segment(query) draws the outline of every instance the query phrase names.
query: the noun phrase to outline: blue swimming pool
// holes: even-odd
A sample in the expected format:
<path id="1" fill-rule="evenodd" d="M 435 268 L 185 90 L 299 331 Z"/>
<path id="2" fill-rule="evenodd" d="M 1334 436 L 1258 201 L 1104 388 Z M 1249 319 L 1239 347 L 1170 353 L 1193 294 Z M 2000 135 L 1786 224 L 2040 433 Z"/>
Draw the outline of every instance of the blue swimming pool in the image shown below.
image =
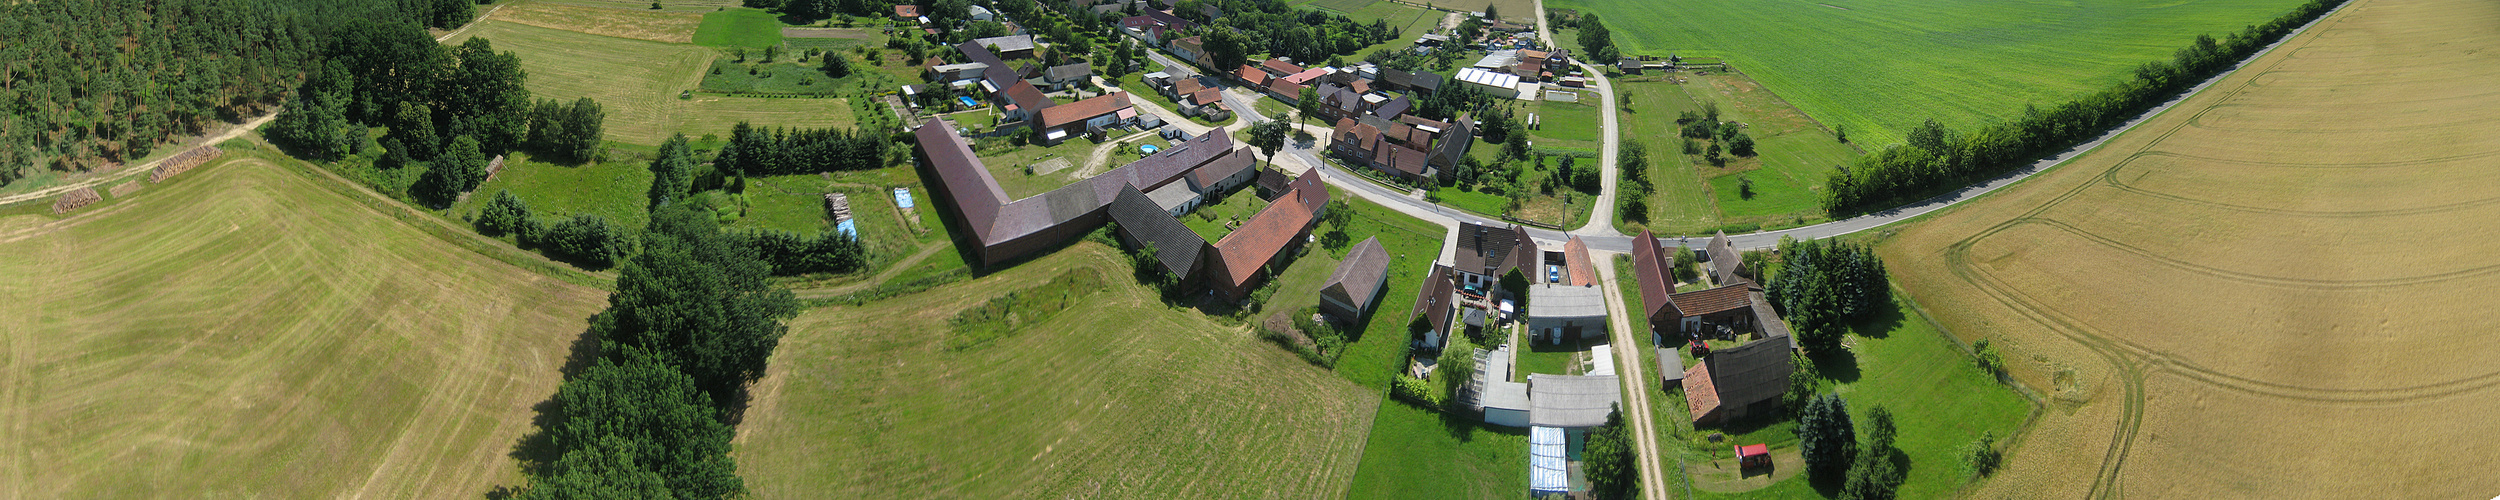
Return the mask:
<path id="1" fill-rule="evenodd" d="M 965 106 L 978 106 L 979 102 L 970 97 L 960 96 L 958 98 L 959 102 Z"/>

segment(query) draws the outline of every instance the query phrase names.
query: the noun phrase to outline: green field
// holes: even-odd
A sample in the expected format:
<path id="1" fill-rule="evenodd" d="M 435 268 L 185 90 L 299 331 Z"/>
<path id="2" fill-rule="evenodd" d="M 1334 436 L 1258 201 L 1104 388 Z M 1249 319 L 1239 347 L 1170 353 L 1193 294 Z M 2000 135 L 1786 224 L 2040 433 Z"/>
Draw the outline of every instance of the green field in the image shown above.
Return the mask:
<path id="1" fill-rule="evenodd" d="M 780 44 L 783 39 L 781 30 L 783 26 L 776 15 L 767 11 L 745 8 L 734 8 L 705 14 L 693 37 L 693 42 L 698 45 L 714 47 L 741 47 L 757 51 Z"/>
<path id="2" fill-rule="evenodd" d="M 1083 243 L 981 279 L 863 306 L 815 309 L 794 320 L 747 410 L 737 451 L 740 472 L 757 497 L 879 497 L 905 491 L 921 496 L 976 498 L 1193 497 L 1215 494 L 1270 498 L 1313 498 L 1339 495 L 1354 470 L 1357 452 L 1380 397 L 1376 391 L 1343 380 L 1235 326 L 1223 326 L 1192 310 L 1166 307 L 1150 291 L 1125 279 L 1130 265 L 1113 248 Z M 953 313 L 1003 294 L 1027 288 L 1073 268 L 1091 268 L 1122 280 L 1078 306 L 1088 314 L 1059 314 L 1038 327 L 964 351 L 942 348 Z"/>
<path id="3" fill-rule="evenodd" d="M 527 84 L 537 98 L 569 101 L 584 96 L 600 102 L 607 114 L 604 133 L 611 141 L 654 146 L 675 132 L 697 137 L 707 133 L 725 135 L 730 124 L 743 119 L 762 125 L 821 127 L 851 125 L 852 105 L 842 99 L 775 99 L 704 96 L 680 100 L 679 93 L 697 88 L 717 50 L 691 45 L 662 43 L 593 35 L 492 20 L 474 25 L 462 37 L 487 37 L 500 50 L 518 53 L 529 76 Z"/>
<path id="4" fill-rule="evenodd" d="M 1629 101 L 1618 116 L 1626 130 L 1624 141 L 1642 143 L 1649 153 L 1651 186 L 1648 228 L 1662 235 L 1695 235 L 1723 228 L 1731 233 L 1825 222 L 1818 203 L 1823 180 L 1834 167 L 1851 162 L 1859 153 L 1780 98 L 1742 75 L 1678 75 L 1687 83 L 1676 84 L 1665 75 L 1615 78 L 1619 96 Z M 1722 120 L 1744 123 L 1744 133 L 1756 140 L 1757 157 L 1728 156 L 1724 166 L 1711 165 L 1700 155 L 1683 155 L 1678 119 L 1682 112 L 1700 112 L 1703 103 L 1718 103 Z M 1754 197 L 1746 198 L 1738 187 L 1743 178 L 1752 180 Z"/>
<path id="5" fill-rule="evenodd" d="M 664 12 L 698 12 L 709 13 L 725 8 L 734 8 L 740 6 L 742 2 L 737 0 L 664 0 L 659 2 Z M 535 0 L 544 3 L 564 4 L 630 10 L 647 10 L 652 2 L 647 0 Z"/>
<path id="6" fill-rule="evenodd" d="M 363 497 L 482 496 L 498 485 L 519 485 L 518 465 L 507 455 L 532 426 L 533 406 L 549 398 L 586 317 L 603 306 L 605 293 L 517 268 L 433 235 L 438 223 L 295 162 L 280 167 L 258 154 L 227 152 L 227 158 L 61 220 L 39 215 L 0 218 L 0 311 L 0 431 L 0 497 Z"/>
<path id="7" fill-rule="evenodd" d="M 1263 210 L 1270 203 L 1260 199 L 1252 190 L 1245 190 L 1225 197 L 1220 204 L 1202 205 L 1194 212 L 1180 218 L 1184 224 L 1209 242 L 1218 241 L 1231 232 L 1230 225 L 1246 220 Z"/>
<path id="8" fill-rule="evenodd" d="M 2020 115 L 2026 103 L 2046 107 L 2119 82 L 2141 63 L 2167 59 L 2199 34 L 2221 35 L 2275 17 L 2298 3 L 2290 0 L 2199 0 L 2151 3 L 2117 0 L 2048 1 L 1940 0 L 1822 0 L 1817 2 L 1554 0 L 1548 7 L 1575 8 L 1602 15 L 1626 55 L 1721 56 L 1826 125 L 1846 125 L 1853 139 L 1873 147 L 1898 142 L 1901 130 L 1932 117 L 1960 129 Z"/>
<path id="9" fill-rule="evenodd" d="M 449 213 L 467 215 L 482 208 L 499 191 L 509 190 L 528 205 L 538 217 L 551 219 L 584 213 L 599 215 L 629 228 L 642 228 L 648 217 L 646 207 L 652 176 L 645 161 L 624 160 L 568 166 L 532 161 L 524 154 L 514 154 L 506 169 L 476 189 L 468 199 L 453 206 Z"/>

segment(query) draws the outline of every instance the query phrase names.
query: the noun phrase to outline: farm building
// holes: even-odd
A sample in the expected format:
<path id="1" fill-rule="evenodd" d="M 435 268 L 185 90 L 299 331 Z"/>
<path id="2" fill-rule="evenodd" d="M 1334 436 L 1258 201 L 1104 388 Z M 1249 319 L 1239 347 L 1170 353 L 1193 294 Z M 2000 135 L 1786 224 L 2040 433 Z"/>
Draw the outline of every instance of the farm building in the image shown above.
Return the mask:
<path id="1" fill-rule="evenodd" d="M 1132 248 L 1141 248 L 1153 244 L 1160 267 L 1183 283 L 1197 278 L 1205 258 L 1212 250 L 1202 237 L 1164 211 L 1133 186 L 1124 186 L 1122 191 L 1109 207 L 1109 215 L 1117 225 L 1119 237 Z"/>
<path id="2" fill-rule="evenodd" d="M 1529 427 L 1532 409 L 1528 384 L 1511 382 L 1514 354 L 1509 344 L 1496 349 L 1478 351 L 1475 361 L 1475 368 L 1466 393 L 1462 397 L 1462 401 L 1482 414 L 1485 423 L 1510 427 Z"/>
<path id="3" fill-rule="evenodd" d="M 1600 287 L 1541 284 L 1531 286 L 1528 293 L 1527 310 L 1529 333 L 1534 339 L 1546 342 L 1559 342 L 1564 339 L 1602 338 L 1606 335 L 1607 313 L 1603 291 Z"/>
<path id="4" fill-rule="evenodd" d="M 1753 309 L 1755 291 L 1745 285 L 1730 285 L 1703 290 L 1669 295 L 1669 308 L 1675 311 L 1675 321 L 1663 324 L 1675 325 L 1675 332 L 1685 336 L 1719 337 L 1722 330 L 1732 333 L 1752 330 L 1756 316 Z"/>
<path id="5" fill-rule="evenodd" d="M 999 107 L 1001 119 L 1012 121 L 1028 121 L 1036 116 L 1037 112 L 1054 107 L 1055 103 L 1041 89 L 1027 81 L 1018 80 L 1010 84 L 1002 91 L 993 95 L 993 102 Z"/>
<path id="6" fill-rule="evenodd" d="M 1631 256 L 1643 301 L 1642 314 L 1650 324 L 1653 343 L 1666 344 L 1665 339 L 1672 338 L 1681 339 L 1680 329 L 1675 327 L 1681 319 L 1681 313 L 1669 298 L 1674 292 L 1675 282 L 1672 278 L 1673 263 L 1657 238 L 1650 231 L 1644 230 L 1639 236 L 1633 239 Z"/>
<path id="7" fill-rule="evenodd" d="M 1565 244 L 1562 252 L 1548 252 L 1547 256 L 1549 268 L 1555 260 L 1561 261 L 1560 272 L 1552 273 L 1556 278 L 1547 280 L 1560 284 L 1572 286 L 1593 286 L 1598 284 L 1597 272 L 1584 240 L 1574 234 Z"/>
<path id="8" fill-rule="evenodd" d="M 1403 90 L 1430 93 L 1439 90 L 1443 82 L 1443 76 L 1426 71 L 1409 71 L 1394 69 L 1381 69 L 1378 81 L 1382 86 L 1384 90 Z"/>
<path id="9" fill-rule="evenodd" d="M 1490 95 L 1502 98 L 1515 99 L 1520 96 L 1519 86 L 1522 81 L 1518 76 L 1504 72 L 1472 67 L 1459 70 L 1455 78 L 1462 84 L 1472 86 Z"/>
<path id="10" fill-rule="evenodd" d="M 1273 269 L 1280 269 L 1293 253 L 1291 249 L 1304 241 L 1324 213 L 1329 194 L 1327 187 L 1320 180 L 1315 169 L 1297 178 L 1289 191 L 1214 244 L 1217 256 L 1210 271 L 1214 289 L 1229 300 L 1239 301 L 1259 285 Z"/>
<path id="11" fill-rule="evenodd" d="M 1533 272 L 1541 253 L 1524 228 L 1514 225 L 1507 227 L 1484 226 L 1469 222 L 1462 222 L 1457 235 L 1457 251 L 1453 267 L 1464 286 L 1479 289 L 1491 288 L 1507 273 L 1516 269 L 1527 268 L 1521 272 Z"/>
<path id="12" fill-rule="evenodd" d="M 1376 304 L 1385 287 L 1387 272 L 1391 260 L 1376 237 L 1370 237 L 1352 247 L 1345 258 L 1322 285 L 1320 309 L 1345 321 L 1360 323 Z"/>
<path id="13" fill-rule="evenodd" d="M 913 131 L 919 151 L 918 158 L 934 195 L 947 201 L 966 229 L 964 247 L 974 249 L 981 265 L 996 265 L 1088 232 L 1106 221 L 1106 208 L 1125 188 L 1149 191 L 1177 182 L 1193 170 L 1231 155 L 1247 155 L 1247 150 L 1235 147 L 1227 133 L 1208 133 L 1089 179 L 1034 196 L 1011 201 L 962 136 L 958 135 L 944 119 L 930 118 Z"/>
<path id="14" fill-rule="evenodd" d="M 1735 347 L 1713 351 L 1705 360 L 1688 371 L 1683 381 L 1689 409 L 1696 424 L 1719 422 L 1754 415 L 1767 415 L 1776 412 L 1787 389 L 1792 371 L 1791 351 L 1784 342 L 1777 339 L 1761 339 Z"/>
<path id="15" fill-rule="evenodd" d="M 1065 65 L 1050 67 L 1044 72 L 1044 81 L 1052 91 L 1064 90 L 1089 83 L 1093 72 L 1090 63 L 1079 62 Z"/>
<path id="16" fill-rule="evenodd" d="M 1054 145 L 1069 138 L 1126 125 L 1136 114 L 1126 93 L 1110 93 L 1074 103 L 1043 108 L 1038 113 L 1038 124 L 1043 142 Z"/>
<path id="17" fill-rule="evenodd" d="M 1706 248 L 1706 259 L 1715 285 L 1725 286 L 1748 281 L 1741 253 L 1733 248 L 1731 243 L 1724 231 L 1719 231 L 1709 242 Z"/>
<path id="18" fill-rule="evenodd" d="M 1608 416 L 1621 404 L 1621 387 L 1619 378 L 1611 375 L 1597 376 L 1576 376 L 1537 373 L 1528 375 L 1528 397 L 1530 404 L 1529 424 L 1534 426 L 1576 429 L 1604 426 Z"/>

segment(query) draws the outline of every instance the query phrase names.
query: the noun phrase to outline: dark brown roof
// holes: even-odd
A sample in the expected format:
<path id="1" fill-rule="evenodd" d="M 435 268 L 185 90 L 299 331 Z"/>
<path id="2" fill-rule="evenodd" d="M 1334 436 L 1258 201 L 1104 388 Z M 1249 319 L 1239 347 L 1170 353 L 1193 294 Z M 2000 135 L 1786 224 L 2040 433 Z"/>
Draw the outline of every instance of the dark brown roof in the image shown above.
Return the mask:
<path id="1" fill-rule="evenodd" d="M 1762 291 L 1756 290 L 1750 293 L 1749 297 L 1751 301 L 1750 306 L 1764 338 L 1783 339 L 1792 350 L 1797 348 L 1798 344 L 1785 323 L 1776 313 Z"/>
<path id="2" fill-rule="evenodd" d="M 1398 118 L 1404 115 L 1412 106 L 1412 102 L 1407 96 L 1400 96 L 1388 102 L 1373 110 L 1373 114 L 1386 118 Z"/>
<path id="3" fill-rule="evenodd" d="M 1418 314 L 1423 316 L 1434 330 L 1445 334 L 1450 333 L 1451 311 L 1453 307 L 1452 297 L 1455 292 L 1455 282 L 1450 273 L 1452 269 L 1446 266 L 1435 265 L 1419 288 L 1418 296 L 1411 310 L 1407 322 L 1411 323 Z"/>
<path id="4" fill-rule="evenodd" d="M 1370 125 L 1362 124 L 1351 118 L 1341 118 L 1337 124 L 1332 142 L 1351 144 L 1354 149 L 1366 152 L 1373 151 L 1380 135 L 1380 131 Z"/>
<path id="5" fill-rule="evenodd" d="M 1750 288 L 1742 285 L 1725 285 L 1705 290 L 1675 294 L 1669 297 L 1683 317 L 1693 317 L 1746 309 L 1751 305 Z"/>
<path id="6" fill-rule="evenodd" d="M 1250 154 L 1231 154 L 1221 156 L 1194 169 L 1191 174 L 1195 181 L 1201 186 L 1211 186 L 1219 181 L 1233 176 L 1253 167 L 1256 163 Z"/>
<path id="7" fill-rule="evenodd" d="M 1172 83 L 1174 93 L 1184 95 L 1193 94 L 1209 88 L 1195 78 L 1180 78 Z"/>
<path id="8" fill-rule="evenodd" d="M 1166 271 L 1179 278 L 1186 280 L 1194 275 L 1207 245 L 1203 238 L 1165 211 L 1134 186 L 1125 186 L 1109 207 L 1109 214 L 1120 230 L 1141 243 L 1152 243 L 1157 250 L 1156 258 Z"/>
<path id="9" fill-rule="evenodd" d="M 1474 128 L 1467 116 L 1459 116 L 1455 122 L 1441 135 L 1441 139 L 1434 145 L 1433 151 L 1436 163 L 1446 166 L 1454 164 L 1459 158 L 1465 156 L 1468 149 L 1473 142 Z"/>
<path id="10" fill-rule="evenodd" d="M 1523 228 L 1513 225 L 1506 228 L 1480 225 L 1470 222 L 1462 222 L 1457 237 L 1456 268 L 1461 271 L 1497 277 L 1519 267 L 1526 266 L 1533 269 L 1541 255 L 1533 241 L 1529 239 Z"/>
<path id="11" fill-rule="evenodd" d="M 1280 96 L 1298 96 L 1304 86 L 1287 79 L 1281 78 L 1277 78 L 1269 81 L 1266 87 L 1268 91 L 1272 92 Z"/>
<path id="12" fill-rule="evenodd" d="M 1426 126 L 1446 132 L 1454 128 L 1452 124 L 1448 122 L 1441 121 L 1424 118 L 1418 115 L 1402 115 L 1396 118 L 1399 122 L 1411 125 L 1422 126 Z"/>
<path id="13" fill-rule="evenodd" d="M 1645 317 L 1671 320 L 1682 317 L 1669 297 L 1673 294 L 1672 263 L 1662 246 L 1650 231 L 1644 230 L 1633 242 L 1631 255 L 1642 292 Z M 1665 329 L 1673 331 L 1674 325 L 1664 325 Z M 1652 325 L 1652 329 L 1660 329 L 1662 325 Z"/>
<path id="14" fill-rule="evenodd" d="M 1082 62 L 1047 68 L 1045 73 L 1048 79 L 1053 81 L 1082 79 L 1092 74 L 1092 68 L 1089 63 Z"/>
<path id="15" fill-rule="evenodd" d="M 957 50 L 964 54 L 969 62 L 977 62 L 985 64 L 989 67 L 984 70 L 984 78 L 996 85 L 1000 82 L 1012 81 L 1021 79 L 1016 70 L 1010 68 L 1006 62 L 982 45 L 973 41 L 967 41 L 956 45 Z"/>
<path id="16" fill-rule="evenodd" d="M 1212 88 L 1202 88 L 1189 96 L 1192 105 L 1210 105 L 1222 106 L 1222 99 L 1220 90 Z"/>
<path id="17" fill-rule="evenodd" d="M 1376 295 L 1389 266 L 1391 260 L 1375 236 L 1367 238 L 1350 249 L 1346 257 L 1323 284 L 1321 293 L 1335 296 L 1346 303 L 1356 305 L 1359 309 L 1369 307 L 1368 302 Z"/>
<path id="18" fill-rule="evenodd" d="M 1290 186 L 1292 179 L 1279 171 L 1271 169 L 1263 169 L 1259 172 L 1256 182 L 1259 188 L 1265 193 L 1284 193 Z"/>
<path id="19" fill-rule="evenodd" d="M 1399 172 L 1414 176 L 1424 176 L 1428 167 L 1428 154 L 1402 145 L 1388 144 L 1379 146 L 1375 151 L 1373 161 L 1377 164 L 1384 165 Z"/>
<path id="20" fill-rule="evenodd" d="M 1733 248 L 1724 231 L 1719 231 L 1709 243 L 1706 249 L 1710 259 L 1709 263 L 1715 284 L 1722 285 L 1733 284 L 1743 279 L 1739 273 L 1742 266 L 1742 254 Z"/>
<path id="21" fill-rule="evenodd" d="M 990 241 L 989 222 L 995 218 L 1009 198 L 949 122 L 932 117 L 913 133 L 924 157 L 938 176 L 938 180 L 979 240 Z"/>
<path id="22" fill-rule="evenodd" d="M 1026 81 L 1016 79 L 1016 82 L 1002 90 L 1003 94 L 1017 107 L 1021 110 L 1030 113 L 1048 109 L 1054 106 L 1055 102 L 1046 95 L 1036 86 Z"/>
<path id="23" fill-rule="evenodd" d="M 1705 363 L 1710 367 L 1710 379 L 1716 390 L 1720 404 L 1732 407 L 1744 407 L 1760 401 L 1779 399 L 1788 389 L 1790 375 L 1793 369 L 1788 344 L 1781 339 L 1759 339 L 1736 347 L 1716 350 Z"/>
<path id="24" fill-rule="evenodd" d="M 1056 128 L 1072 123 L 1080 122 L 1095 117 L 1114 113 L 1132 106 L 1126 94 L 1114 92 L 1065 105 L 1049 107 L 1041 110 L 1040 123 L 1044 129 Z"/>
<path id="25" fill-rule="evenodd" d="M 1316 221 L 1316 216 L 1305 203 L 1293 202 L 1296 197 L 1326 197 L 1326 192 L 1308 193 L 1301 189 L 1295 189 L 1292 193 L 1280 198 L 1214 244 L 1229 276 L 1219 276 L 1235 287 L 1248 283 L 1260 268 L 1285 249 L 1296 239 L 1303 237 Z"/>

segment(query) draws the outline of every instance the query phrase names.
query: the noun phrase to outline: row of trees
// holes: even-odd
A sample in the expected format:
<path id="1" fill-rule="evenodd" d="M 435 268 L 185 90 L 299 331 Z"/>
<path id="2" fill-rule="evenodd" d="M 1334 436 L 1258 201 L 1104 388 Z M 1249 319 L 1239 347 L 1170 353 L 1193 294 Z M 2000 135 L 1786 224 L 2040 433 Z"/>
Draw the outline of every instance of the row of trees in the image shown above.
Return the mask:
<path id="1" fill-rule="evenodd" d="M 1401 37 L 1401 31 L 1383 19 L 1367 23 L 1358 22 L 1341 15 L 1314 10 L 1297 9 L 1280 0 L 1191 0 L 1182 2 L 1179 14 L 1185 17 L 1203 17 L 1192 4 L 1216 6 L 1227 14 L 1224 18 L 1211 20 L 1205 34 L 1206 49 L 1217 69 L 1238 67 L 1247 62 L 1247 55 L 1261 53 L 1290 58 L 1307 65 L 1352 54 L 1366 47 Z"/>
<path id="2" fill-rule="evenodd" d="M 733 127 L 728 143 L 722 146 L 714 161 L 716 169 L 741 175 L 780 175 L 875 169 L 890 164 L 892 155 L 906 153 L 895 147 L 890 132 L 881 130 L 780 128 L 757 128 L 741 121 Z"/>
<path id="3" fill-rule="evenodd" d="M 479 232 L 488 236 L 512 235 L 521 247 L 537 249 L 550 258 L 594 270 L 608 269 L 630 252 L 630 236 L 627 229 L 596 214 L 578 214 L 550 222 L 540 219 L 522 199 L 508 191 L 499 191 L 481 209 L 471 223 Z"/>
<path id="4" fill-rule="evenodd" d="M 2037 157 L 2074 146 L 2227 69 L 2285 34 L 2340 5 L 2345 0 L 2312 0 L 2267 23 L 2250 26 L 2221 40 L 2202 34 L 2167 61 L 2148 62 L 2138 67 L 2132 77 L 2110 88 L 2046 109 L 2028 105 L 2019 118 L 1964 132 L 1952 130 L 1931 119 L 1908 131 L 1906 143 L 1877 151 L 1829 174 L 1821 208 L 1835 217 L 1910 201 L 2014 169 Z"/>
<path id="5" fill-rule="evenodd" d="M 540 429 L 552 459 L 532 469 L 524 498 L 725 498 L 745 493 L 729 450 L 733 423 L 744 405 L 746 385 L 762 375 L 768 358 L 787 329 L 783 322 L 800 311 L 792 293 L 769 285 L 770 266 L 752 248 L 721 232 L 712 216 L 683 203 L 667 203 L 654 210 L 649 230 L 643 233 L 642 250 L 624 263 L 609 308 L 590 319 L 590 334 L 599 345 L 596 365 L 568 376 L 555 397 L 550 423 Z"/>
<path id="6" fill-rule="evenodd" d="M 1841 486 L 1839 498 L 1846 500 L 1887 500 L 1895 498 L 1898 488 L 1906 479 L 1908 458 L 1895 445 L 1897 430 L 1891 412 L 1880 405 L 1869 409 L 1863 427 L 1855 424 L 1845 401 L 1836 395 L 1825 394 L 1815 397 L 1801 410 L 1797 430 L 1801 452 L 1811 480 L 1824 484 Z"/>
<path id="7" fill-rule="evenodd" d="M 1644 224 L 1649 221 L 1647 199 L 1654 187 L 1648 177 L 1649 163 L 1645 142 L 1637 140 L 1625 140 L 1620 145 L 1618 163 L 1619 178 L 1617 188 L 1618 216 L 1627 222 Z"/>
<path id="8" fill-rule="evenodd" d="M 1829 352 L 1838 349 L 1850 323 L 1891 307 L 1886 270 L 1870 246 L 1829 240 L 1798 240 L 1783 238 L 1779 245 L 1780 265 L 1764 284 L 1768 299 L 1776 306 L 1797 336 L 1803 348 Z"/>
<path id="9" fill-rule="evenodd" d="M 1622 55 L 1612 39 L 1610 29 L 1605 26 L 1597 14 L 1583 12 L 1578 19 L 1567 24 L 1581 28 L 1577 40 L 1585 52 L 1584 60 L 1595 61 L 1601 66 L 1611 64 Z"/>

